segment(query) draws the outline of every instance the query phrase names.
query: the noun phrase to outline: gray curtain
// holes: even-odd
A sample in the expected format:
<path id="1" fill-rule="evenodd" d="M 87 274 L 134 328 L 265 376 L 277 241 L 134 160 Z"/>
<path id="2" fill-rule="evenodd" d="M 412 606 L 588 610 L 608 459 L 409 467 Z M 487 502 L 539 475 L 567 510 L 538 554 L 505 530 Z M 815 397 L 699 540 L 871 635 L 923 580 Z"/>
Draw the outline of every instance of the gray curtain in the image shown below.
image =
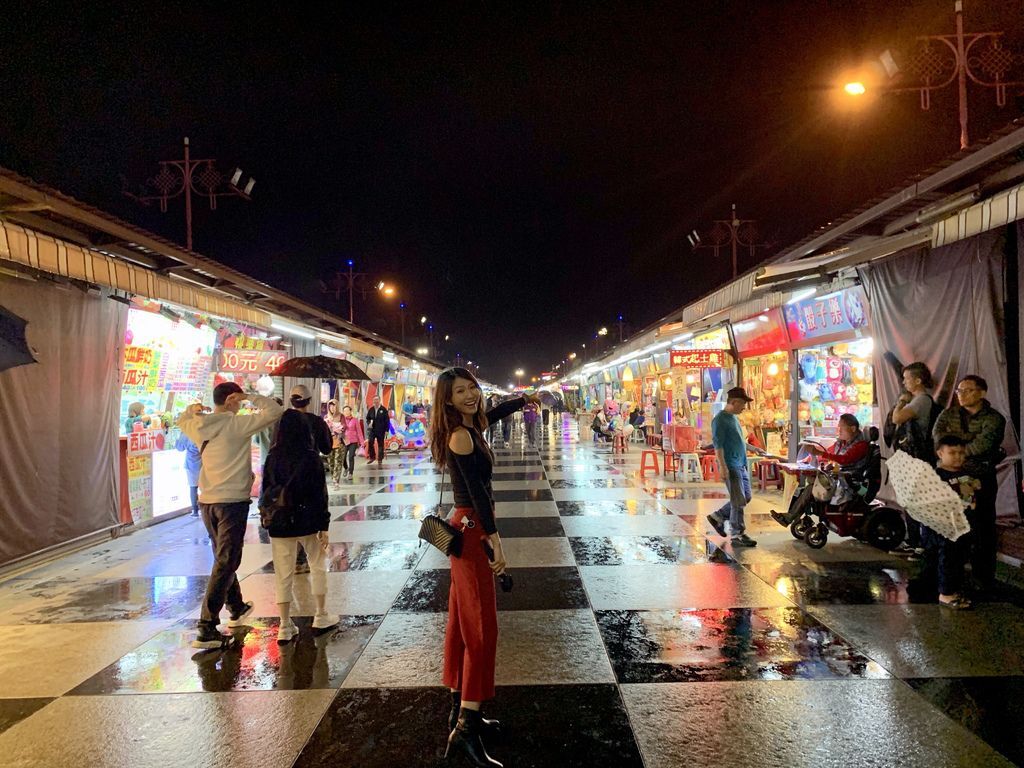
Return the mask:
<path id="1" fill-rule="evenodd" d="M 125 305 L 69 287 L 0 277 L 0 305 L 29 322 L 25 334 L 39 361 L 0 372 L 0 548 L 0 564 L 117 524 L 119 493 L 118 425 L 122 347 L 127 311 Z"/>
<path id="2" fill-rule="evenodd" d="M 904 364 L 921 360 L 929 366 L 937 383 L 932 395 L 943 408 L 951 404 L 956 380 L 970 372 L 983 376 L 989 383 L 988 399 L 1010 422 L 1003 317 L 1004 232 L 992 232 L 936 249 L 919 249 L 861 270 L 861 278 L 867 290 L 872 317 L 876 390 L 881 414 L 887 414 L 901 390 L 900 379 L 882 355 L 889 350 Z M 1018 515 L 1017 499 L 1012 480 L 1014 473 L 1004 466 L 1000 472 L 999 514 Z M 1008 427 L 1003 442 L 1009 456 L 1016 456 L 1019 450 L 1013 429 Z"/>

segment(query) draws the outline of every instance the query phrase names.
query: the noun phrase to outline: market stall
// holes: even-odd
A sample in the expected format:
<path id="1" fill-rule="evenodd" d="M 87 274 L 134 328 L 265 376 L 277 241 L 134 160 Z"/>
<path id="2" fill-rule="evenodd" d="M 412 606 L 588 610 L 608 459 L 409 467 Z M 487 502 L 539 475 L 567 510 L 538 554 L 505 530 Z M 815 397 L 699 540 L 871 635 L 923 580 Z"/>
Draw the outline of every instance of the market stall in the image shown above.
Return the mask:
<path id="1" fill-rule="evenodd" d="M 753 400 L 749 407 L 739 418 L 752 436 L 770 453 L 778 455 L 785 453 L 790 422 L 791 389 L 789 341 L 780 309 L 772 309 L 750 318 L 731 324 L 736 350 L 742 362 L 741 384 Z"/>
<path id="2" fill-rule="evenodd" d="M 819 296 L 810 296 L 788 303 L 784 309 L 787 333 L 798 360 L 798 420 L 801 438 L 810 435 L 834 435 L 839 417 L 846 413 L 856 416 L 862 425 L 878 424 L 872 361 L 873 342 L 869 329 L 869 316 L 866 297 L 860 285 Z"/>
<path id="3" fill-rule="evenodd" d="M 185 453 L 176 450 L 177 430 L 171 428 L 175 418 L 188 404 L 199 401 L 210 402 L 213 384 L 212 372 L 217 332 L 200 316 L 156 302 L 136 298 L 129 309 L 124 340 L 120 412 L 121 438 L 121 521 L 127 523 L 143 523 L 190 507 L 189 486 L 184 467 Z"/>
<path id="4" fill-rule="evenodd" d="M 722 401 L 723 393 L 735 383 L 735 361 L 731 352 L 731 344 L 727 329 L 723 327 L 712 331 L 686 339 L 674 346 L 670 353 L 670 363 L 675 401 L 673 405 L 674 409 L 683 413 L 685 422 L 697 428 L 705 441 L 709 441 L 711 420 L 724 405 Z"/>

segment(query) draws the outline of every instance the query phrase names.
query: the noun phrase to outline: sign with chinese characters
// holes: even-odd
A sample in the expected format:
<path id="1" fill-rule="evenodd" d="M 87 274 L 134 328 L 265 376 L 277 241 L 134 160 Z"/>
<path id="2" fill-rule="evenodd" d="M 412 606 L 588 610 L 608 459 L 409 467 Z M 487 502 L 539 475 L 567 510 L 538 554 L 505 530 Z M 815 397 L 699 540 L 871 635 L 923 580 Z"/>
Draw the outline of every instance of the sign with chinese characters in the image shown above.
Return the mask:
<path id="1" fill-rule="evenodd" d="M 130 457 L 134 456 L 147 455 L 160 450 L 164 450 L 165 436 L 162 428 L 157 429 L 134 431 L 127 434 L 127 452 Z"/>
<path id="2" fill-rule="evenodd" d="M 794 346 L 801 346 L 808 341 L 819 342 L 839 340 L 864 335 L 869 319 L 866 296 L 862 287 L 857 286 L 822 296 L 814 296 L 786 305 L 785 318 L 788 335 Z"/>
<path id="3" fill-rule="evenodd" d="M 720 349 L 688 350 L 672 349 L 670 355 L 670 364 L 672 368 L 698 369 L 711 368 L 720 368 L 726 366 L 726 351 Z"/>
<path id="4" fill-rule="evenodd" d="M 263 375 L 268 375 L 287 360 L 287 354 L 283 351 L 257 350 L 233 348 L 221 349 L 218 355 L 218 371 L 228 373 L 239 373 Z"/>
<path id="5" fill-rule="evenodd" d="M 152 457 L 149 453 L 138 455 L 127 455 L 127 464 L 128 494 L 132 519 L 134 523 L 152 518 L 153 499 L 152 494 Z"/>

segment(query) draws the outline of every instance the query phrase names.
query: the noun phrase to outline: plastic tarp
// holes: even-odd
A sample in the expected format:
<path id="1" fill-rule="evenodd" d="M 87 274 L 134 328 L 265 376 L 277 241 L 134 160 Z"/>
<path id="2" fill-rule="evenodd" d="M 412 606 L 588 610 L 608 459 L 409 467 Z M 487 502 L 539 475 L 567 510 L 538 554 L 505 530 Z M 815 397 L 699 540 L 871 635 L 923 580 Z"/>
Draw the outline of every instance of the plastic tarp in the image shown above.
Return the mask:
<path id="1" fill-rule="evenodd" d="M 903 365 L 922 360 L 932 372 L 937 385 L 932 393 L 939 405 L 949 406 L 958 379 L 972 372 L 988 380 L 990 404 L 1010 419 L 1003 320 L 1004 288 L 1004 232 L 990 232 L 940 248 L 915 250 L 861 270 L 872 314 L 876 395 L 882 416 L 890 411 L 902 387 L 899 377 L 882 355 L 891 351 Z M 1017 499 L 1009 462 L 1004 462 L 999 471 L 1000 488 L 996 511 L 1001 515 L 1018 515 Z M 1019 447 L 1012 429 L 1007 427 L 1003 444 L 1009 457 L 1018 457 Z"/>
<path id="2" fill-rule="evenodd" d="M 43 282 L 0 278 L 0 305 L 27 320 L 26 337 L 39 362 L 0 372 L 0 545 L 0 565 L 118 524 L 118 425 L 121 363 L 127 306 L 95 294 Z"/>

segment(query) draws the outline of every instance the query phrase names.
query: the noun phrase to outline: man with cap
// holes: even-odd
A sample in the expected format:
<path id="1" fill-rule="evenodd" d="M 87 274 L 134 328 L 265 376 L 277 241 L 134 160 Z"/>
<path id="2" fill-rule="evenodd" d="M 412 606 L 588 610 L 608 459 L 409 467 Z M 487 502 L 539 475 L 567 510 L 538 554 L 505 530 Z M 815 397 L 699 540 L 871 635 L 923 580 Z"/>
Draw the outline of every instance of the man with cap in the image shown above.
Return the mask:
<path id="1" fill-rule="evenodd" d="M 241 560 L 254 476 L 252 471 L 251 442 L 254 435 L 279 420 L 285 409 L 273 399 L 259 395 L 246 395 L 238 384 L 224 381 L 213 389 L 214 412 L 201 404 L 190 405 L 176 421 L 183 434 L 199 447 L 202 461 L 199 479 L 201 516 L 209 535 L 215 558 L 201 608 L 197 637 L 192 644 L 195 648 L 221 648 L 230 638 L 220 634 L 217 628 L 221 609 L 227 603 L 230 613 L 229 627 L 244 626 L 254 610 L 253 603 L 243 600 L 236 572 Z M 243 416 L 237 413 L 247 399 L 259 410 Z"/>
<path id="2" fill-rule="evenodd" d="M 752 400 L 741 386 L 728 390 L 725 408 L 712 420 L 712 437 L 722 477 L 729 495 L 729 501 L 715 512 L 707 516 L 708 521 L 720 536 L 726 537 L 725 520 L 730 522 L 731 541 L 734 547 L 753 547 L 758 543 L 745 534 L 744 507 L 751 501 L 752 495 L 746 454 L 748 446 L 738 417 Z"/>

